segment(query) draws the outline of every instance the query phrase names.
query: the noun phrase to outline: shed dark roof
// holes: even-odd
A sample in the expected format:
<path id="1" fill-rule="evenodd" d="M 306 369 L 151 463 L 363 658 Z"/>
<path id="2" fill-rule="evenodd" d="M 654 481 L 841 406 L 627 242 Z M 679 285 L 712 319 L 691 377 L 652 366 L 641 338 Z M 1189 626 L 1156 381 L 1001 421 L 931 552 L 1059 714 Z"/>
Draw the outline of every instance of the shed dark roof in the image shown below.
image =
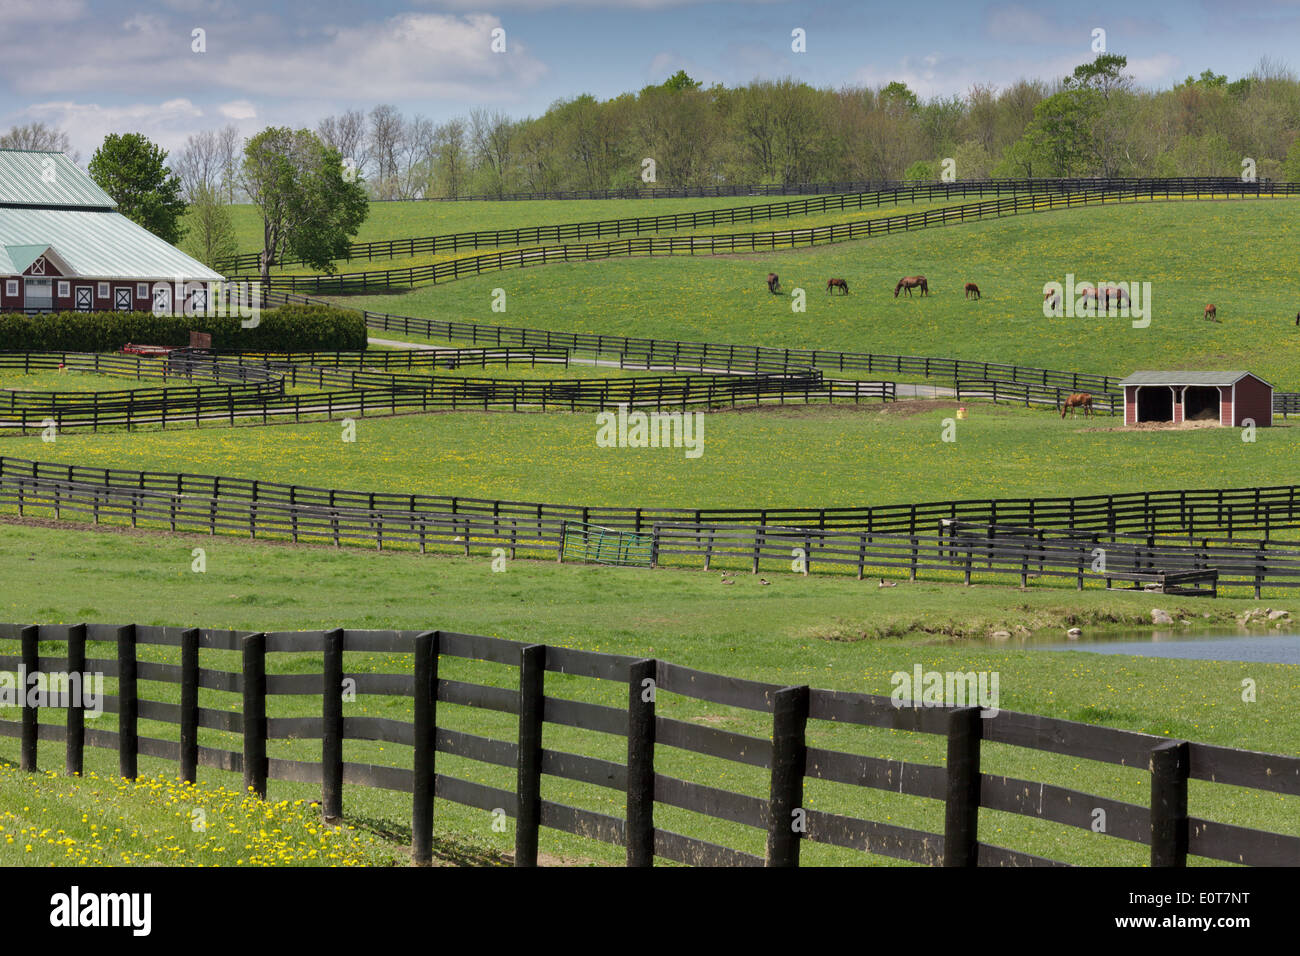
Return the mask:
<path id="1" fill-rule="evenodd" d="M 1119 382 L 1119 386 L 1138 385 L 1167 385 L 1230 386 L 1248 376 L 1253 377 L 1262 382 L 1264 381 L 1250 372 L 1239 370 L 1229 371 L 1136 371 Z"/>

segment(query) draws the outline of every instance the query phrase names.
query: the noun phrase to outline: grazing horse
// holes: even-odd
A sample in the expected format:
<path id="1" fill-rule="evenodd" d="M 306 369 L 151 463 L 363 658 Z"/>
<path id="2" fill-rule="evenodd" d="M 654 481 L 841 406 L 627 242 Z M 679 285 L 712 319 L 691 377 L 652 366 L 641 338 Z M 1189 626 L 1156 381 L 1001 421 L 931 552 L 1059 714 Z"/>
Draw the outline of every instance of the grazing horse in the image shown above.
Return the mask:
<path id="1" fill-rule="evenodd" d="M 906 290 L 910 298 L 912 288 L 920 288 L 922 297 L 928 294 L 928 283 L 926 277 L 922 276 L 913 276 L 900 279 L 893 294 L 898 297 L 900 290 Z"/>
<path id="2" fill-rule="evenodd" d="M 1102 289 L 1100 294 L 1102 298 L 1104 310 L 1109 311 L 1112 297 L 1121 308 L 1129 305 L 1129 295 L 1122 287 L 1108 286 Z"/>
<path id="3" fill-rule="evenodd" d="M 1053 310 L 1057 308 L 1060 302 L 1059 294 L 1054 290 L 1044 293 L 1044 302 L 1047 303 L 1047 307 Z"/>
<path id="4" fill-rule="evenodd" d="M 980 300 L 980 291 L 978 286 L 973 282 L 966 283 L 964 289 L 966 299 L 973 298 Z"/>
<path id="5" fill-rule="evenodd" d="M 779 276 L 775 273 L 769 273 L 767 277 L 767 283 L 770 293 L 776 294 L 780 288 Z"/>
<path id="6" fill-rule="evenodd" d="M 1217 310 L 1215 304 L 1206 304 L 1204 311 L 1204 318 L 1207 320 L 1217 321 Z"/>
<path id="7" fill-rule="evenodd" d="M 1061 409 L 1061 417 L 1064 418 L 1067 408 L 1073 418 L 1075 408 L 1080 408 L 1084 409 L 1086 415 L 1092 415 L 1092 410 L 1093 396 L 1089 393 L 1072 393 L 1065 401 Z"/>
<path id="8" fill-rule="evenodd" d="M 826 291 L 831 292 L 835 289 L 842 289 L 846 296 L 849 292 L 846 280 L 842 278 L 832 278 L 827 280 Z"/>

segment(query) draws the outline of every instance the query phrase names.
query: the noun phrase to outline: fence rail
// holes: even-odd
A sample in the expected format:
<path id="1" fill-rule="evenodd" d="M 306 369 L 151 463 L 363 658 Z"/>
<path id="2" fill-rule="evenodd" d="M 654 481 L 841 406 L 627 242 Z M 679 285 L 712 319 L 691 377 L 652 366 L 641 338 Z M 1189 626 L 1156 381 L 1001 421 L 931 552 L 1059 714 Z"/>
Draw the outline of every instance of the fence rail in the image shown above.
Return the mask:
<path id="1" fill-rule="evenodd" d="M 1230 179 L 1189 179 L 1173 180 L 979 180 L 948 183 L 905 183 L 861 184 L 861 190 L 840 189 L 802 194 L 812 197 L 801 200 L 671 214 L 490 230 L 352 243 L 342 261 L 383 259 L 526 243 L 563 242 L 683 229 L 757 222 L 827 212 L 971 195 L 1001 195 L 1028 192 L 1092 192 L 1100 190 L 1149 188 L 1154 181 L 1161 188 L 1197 189 L 1211 187 L 1220 192 L 1258 192 L 1257 186 Z M 214 267 L 221 273 L 260 269 L 261 253 L 246 253 L 221 259 Z M 300 258 L 288 257 L 275 263 L 281 265 L 301 264 Z"/>
<path id="2" fill-rule="evenodd" d="M 494 271 L 563 262 L 582 262 L 628 256 L 737 254 L 829 244 L 907 231 L 1064 208 L 1131 201 L 1300 195 L 1300 184 L 1269 185 L 1237 183 L 1238 188 L 1174 186 L 1152 182 L 1149 187 L 1130 187 L 1069 194 L 1031 194 L 855 222 L 780 231 L 679 237 L 645 236 L 619 240 L 536 247 L 453 259 L 432 264 L 396 269 L 308 276 L 272 276 L 266 281 L 255 275 L 233 276 L 230 281 L 260 282 L 263 293 L 277 291 L 352 294 L 451 280 Z"/>
<path id="3" fill-rule="evenodd" d="M 35 432 L 52 424 L 59 429 L 151 425 L 252 422 L 354 414 L 365 415 L 449 409 L 529 409 L 606 410 L 620 406 L 654 410 L 754 406 L 775 403 L 893 401 L 896 391 L 892 382 L 828 380 L 816 369 L 791 366 L 780 372 L 760 370 L 758 363 L 698 374 L 545 381 L 435 376 L 366 370 L 352 353 L 320 366 L 260 356 L 222 357 L 191 355 L 182 360 L 185 370 L 197 375 L 206 366 L 243 370 L 258 369 L 268 385 L 71 393 L 13 392 L 6 401 L 0 391 L 0 430 Z M 548 353 L 507 349 L 471 351 L 469 363 L 564 361 L 568 358 L 551 349 Z M 24 367 L 37 368 L 69 355 L 27 357 Z M 292 385 L 334 389 L 317 393 L 286 394 L 285 381 Z M 448 354 L 427 360 L 430 366 L 457 364 L 458 356 Z M 390 368 L 415 368 L 416 359 L 381 361 Z M 86 359 L 86 367 L 93 367 L 93 356 Z"/>
<path id="4" fill-rule="evenodd" d="M 536 191 L 444 197 L 424 197 L 414 200 L 370 200 L 376 202 L 433 201 L 439 202 L 681 198 L 718 198 L 739 196 L 814 195 L 842 192 L 855 192 L 929 185 L 938 188 L 983 185 L 992 190 L 1000 187 L 1007 191 L 1028 188 L 1079 189 L 1119 183 L 1148 183 L 1152 178 L 1053 178 L 1013 179 L 1009 178 L 946 183 L 941 181 L 923 182 L 892 180 L 861 180 L 825 183 L 803 182 L 776 184 L 722 184 L 671 187 L 648 185 L 609 189 Z M 1228 185 L 1241 185 L 1240 177 L 1185 177 L 1153 180 L 1157 182 L 1174 182 Z"/>
<path id="5" fill-rule="evenodd" d="M 1300 584 L 1300 545 L 1274 535 L 1300 527 L 1294 488 L 1148 493 L 1075 499 L 941 503 L 876 509 L 689 510 L 596 508 L 315 489 L 209 476 L 132 472 L 0 459 L 0 501 L 22 516 L 35 515 L 152 529 L 353 546 L 464 551 L 505 548 L 566 560 L 566 528 L 596 526 L 613 537 L 621 533 L 646 537 L 654 564 L 710 567 L 722 559 L 751 569 L 789 568 L 796 549 L 801 549 L 804 569 L 916 576 L 922 573 L 970 582 L 973 573 L 998 582 L 1019 575 L 1022 586 L 1037 583 L 1066 578 L 1082 588 L 1087 581 L 1135 580 L 1130 573 L 1217 569 L 1220 587 L 1237 589 L 1290 588 Z M 1098 547 L 1108 555 L 1102 569 L 1094 566 Z"/>
<path id="6" fill-rule="evenodd" d="M 66 773 L 82 773 L 85 746 L 115 750 L 121 776 L 135 778 L 140 756 L 176 761 L 183 780 L 197 781 L 199 765 L 242 774 L 244 787 L 265 800 L 270 779 L 320 785 L 322 814 L 328 821 L 343 818 L 345 785 L 410 793 L 413 861 L 429 864 L 437 799 L 514 818 L 515 866 L 535 866 L 543 826 L 624 848 L 628 866 L 650 866 L 656 858 L 696 865 L 799 866 L 802 846 L 819 843 L 930 866 L 1055 866 L 1059 861 L 978 841 L 979 810 L 1001 811 L 1091 832 L 1094 806 L 1107 807 L 1107 837 L 1149 847 L 1152 866 L 1186 867 L 1188 855 L 1245 865 L 1300 865 L 1300 837 L 1194 817 L 1189 780 L 1300 796 L 1300 758 L 1209 745 L 1006 710 L 983 711 L 968 697 L 953 706 L 900 706 L 889 697 L 757 682 L 699 671 L 661 661 L 442 631 L 331 631 L 253 633 L 208 629 L 105 624 L 41 625 L 3 624 L 0 639 L 18 643 L 18 654 L 0 654 L 0 669 L 26 669 L 30 681 L 49 671 L 97 672 L 117 681 L 117 693 L 103 699 L 103 713 L 117 714 L 116 731 L 87 726 L 85 701 L 69 700 L 63 723 L 40 723 L 41 703 L 21 694 L 21 720 L 0 720 L 0 736 L 19 738 L 21 769 L 37 772 L 41 741 L 64 743 Z M 1151 774 L 1149 806 L 983 772 L 981 741 L 1126 767 Z M 821 810 L 804 810 L 805 828 L 793 827 L 809 780 L 898 793 L 943 805 L 941 834 Z M 942 767 L 817 747 L 811 740 L 837 724 L 845 737 L 855 728 L 890 728 L 943 738 L 948 752 Z M 756 767 L 770 778 L 762 794 L 697 784 L 660 772 L 660 747 Z M 753 829 L 765 844 L 763 855 L 666 830 L 655 820 L 659 808 L 679 808 Z M 760 737 L 703 726 L 685 719 L 677 697 L 750 711 L 771 728 Z M 512 739 L 480 736 L 440 725 L 439 703 L 513 715 L 517 732 Z M 622 796 L 619 816 L 544 799 L 543 777 L 592 784 Z M 336 691 L 349 676 L 360 694 L 408 698 L 410 719 L 344 717 Z M 623 761 L 556 749 L 555 734 L 579 730 L 627 741 Z M 588 689 L 612 688 L 628 702 L 624 708 L 548 694 L 548 678 L 560 673 Z M 438 761 L 439 753 L 465 758 L 482 774 L 498 767 L 515 772 L 513 791 L 449 774 Z M 439 677 L 444 658 L 478 674 L 486 664 L 516 668 L 514 688 Z M 405 674 L 347 673 L 344 652 L 402 655 L 409 661 Z M 400 748 L 398 763 L 379 765 L 344 761 L 347 741 L 382 741 Z M 270 757 L 268 743 L 286 739 L 321 740 L 319 761 Z M 286 653 L 319 655 L 318 674 L 276 674 L 274 657 Z M 180 706 L 142 697 L 140 681 L 180 685 Z M 239 735 L 240 749 L 198 745 L 199 726 Z M 278 716 L 285 694 L 314 700 L 315 716 Z M 199 687 L 233 698 L 237 711 L 200 706 Z M 213 650 L 242 653 L 238 671 L 211 666 Z M 141 720 L 174 728 L 166 737 L 141 736 Z M 87 642 L 110 641 L 111 657 L 87 658 Z M 154 663 L 160 649 L 180 664 Z"/>

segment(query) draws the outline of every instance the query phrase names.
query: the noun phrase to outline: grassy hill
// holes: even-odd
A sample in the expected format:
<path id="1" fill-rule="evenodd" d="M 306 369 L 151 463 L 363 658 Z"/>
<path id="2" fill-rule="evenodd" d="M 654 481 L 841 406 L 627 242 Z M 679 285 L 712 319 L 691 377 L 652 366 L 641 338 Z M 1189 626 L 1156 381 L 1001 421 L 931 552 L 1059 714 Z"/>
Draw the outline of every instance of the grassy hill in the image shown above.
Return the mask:
<path id="1" fill-rule="evenodd" d="M 510 270 L 390 295 L 353 296 L 339 301 L 374 310 L 449 320 L 683 340 L 947 356 L 1121 375 L 1139 368 L 1247 368 L 1282 388 L 1300 389 L 1300 274 L 1300 200 L 1147 203 L 1049 212 L 802 250 L 744 256 L 691 256 L 624 259 Z M 1145 329 L 1120 318 L 1043 317 L 1043 285 L 1071 274 L 1078 280 L 1150 282 L 1152 319 Z M 780 273 L 784 286 L 807 289 L 807 312 L 792 313 L 789 296 L 770 296 L 763 281 L 769 270 Z M 926 274 L 933 295 L 893 298 L 893 288 L 899 276 Z M 828 276 L 846 277 L 853 294 L 833 297 L 823 291 Z M 494 287 L 507 290 L 507 314 L 490 311 Z M 978 282 L 984 299 L 966 302 L 961 290 L 966 281 Z M 1220 323 L 1203 320 L 1204 305 L 1217 304 Z"/>

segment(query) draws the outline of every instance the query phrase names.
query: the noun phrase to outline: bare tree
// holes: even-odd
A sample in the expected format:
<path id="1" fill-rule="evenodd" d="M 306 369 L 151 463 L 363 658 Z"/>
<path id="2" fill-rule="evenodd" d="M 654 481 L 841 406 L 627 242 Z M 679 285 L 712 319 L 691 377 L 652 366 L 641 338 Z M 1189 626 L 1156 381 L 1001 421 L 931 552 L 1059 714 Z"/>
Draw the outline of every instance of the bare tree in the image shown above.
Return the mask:
<path id="1" fill-rule="evenodd" d="M 317 132 L 323 142 L 337 150 L 346 162 L 350 159 L 357 170 L 362 172 L 368 159 L 367 140 L 367 122 L 365 113 L 360 110 L 349 110 L 341 114 L 327 117 L 318 124 Z"/>
<path id="2" fill-rule="evenodd" d="M 202 190 L 220 195 L 222 186 L 223 170 L 221 162 L 221 146 L 219 134 L 215 131 L 205 130 L 188 137 L 185 146 L 175 157 L 171 165 L 172 171 L 181 181 L 183 196 L 191 202 Z"/>
<path id="3" fill-rule="evenodd" d="M 67 133 L 55 127 L 48 126 L 42 122 L 35 122 L 27 125 L 15 125 L 7 133 L 0 135 L 0 148 L 39 151 L 52 151 L 65 153 L 75 162 L 79 161 L 79 154 L 72 151 L 69 137 Z"/>
<path id="4" fill-rule="evenodd" d="M 369 153 L 374 165 L 374 186 L 380 198 L 392 198 L 397 189 L 396 183 L 398 167 L 397 152 L 403 131 L 404 121 L 400 112 L 394 105 L 382 104 L 372 109 L 369 116 Z"/>
<path id="5" fill-rule="evenodd" d="M 221 172 L 220 179 L 220 187 L 228 203 L 234 203 L 237 193 L 241 188 L 240 182 L 244 147 L 244 140 L 236 126 L 230 123 L 217 133 L 217 146 L 218 164 Z"/>
<path id="6" fill-rule="evenodd" d="M 434 133 L 434 148 L 435 154 L 434 177 L 439 186 L 440 191 L 446 196 L 455 197 L 462 193 L 469 170 L 469 159 L 466 138 L 466 123 L 460 119 L 454 119 L 437 127 Z"/>
<path id="7" fill-rule="evenodd" d="M 492 190 L 498 195 L 504 194 L 506 179 L 512 159 L 512 140 L 516 126 L 505 114 L 498 112 L 488 114 L 486 110 L 480 108 L 473 111 L 470 118 L 470 139 L 476 163 L 489 174 Z"/>
<path id="8" fill-rule="evenodd" d="M 404 199 L 418 198 L 423 195 L 429 181 L 434 151 L 434 127 L 430 120 L 418 114 L 404 126 L 397 150 L 398 169 L 396 180 L 398 197 Z"/>

